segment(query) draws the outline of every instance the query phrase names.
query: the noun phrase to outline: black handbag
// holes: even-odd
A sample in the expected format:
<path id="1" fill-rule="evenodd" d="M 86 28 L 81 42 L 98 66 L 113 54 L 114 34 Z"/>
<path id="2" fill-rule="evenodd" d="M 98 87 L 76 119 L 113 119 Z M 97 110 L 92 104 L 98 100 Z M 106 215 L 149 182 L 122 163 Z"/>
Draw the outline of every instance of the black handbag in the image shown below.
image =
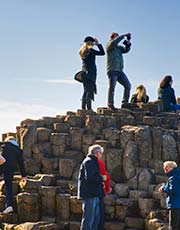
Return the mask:
<path id="1" fill-rule="evenodd" d="M 81 83 L 83 82 L 83 78 L 86 77 L 87 73 L 87 71 L 80 71 L 76 73 L 74 77 L 75 80 Z"/>

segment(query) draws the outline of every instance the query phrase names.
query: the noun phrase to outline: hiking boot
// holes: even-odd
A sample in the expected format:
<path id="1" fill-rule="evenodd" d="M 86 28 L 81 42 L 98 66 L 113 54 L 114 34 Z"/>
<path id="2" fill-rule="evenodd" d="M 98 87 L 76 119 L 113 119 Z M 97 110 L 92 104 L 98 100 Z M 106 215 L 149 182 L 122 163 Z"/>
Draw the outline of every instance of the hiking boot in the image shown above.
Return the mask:
<path id="1" fill-rule="evenodd" d="M 113 112 L 117 112 L 118 110 L 119 109 L 113 106 L 114 105 L 110 105 L 109 104 L 108 109 Z"/>

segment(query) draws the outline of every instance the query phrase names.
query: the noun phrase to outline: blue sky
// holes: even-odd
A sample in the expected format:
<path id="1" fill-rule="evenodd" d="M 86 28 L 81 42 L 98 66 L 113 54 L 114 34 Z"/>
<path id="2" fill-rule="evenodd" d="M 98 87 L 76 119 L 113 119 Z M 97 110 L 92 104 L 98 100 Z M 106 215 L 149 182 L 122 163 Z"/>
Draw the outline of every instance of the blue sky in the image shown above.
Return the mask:
<path id="1" fill-rule="evenodd" d="M 124 70 L 128 76 L 132 86 L 131 94 L 133 93 L 137 84 L 141 83 L 145 85 L 151 101 L 157 99 L 157 89 L 160 81 L 165 74 L 172 74 L 174 81 L 174 88 L 176 92 L 176 96 L 180 96 L 180 82 L 179 78 L 180 72 L 179 62 L 180 58 L 180 17 L 179 13 L 180 7 L 180 0 L 114 0 L 92 1 L 78 0 L 74 1 L 56 0 L 0 0 L 0 27 L 1 31 L 0 40 L 0 77 L 1 81 L 0 98 L 0 133 L 8 131 L 15 131 L 15 127 L 19 124 L 21 120 L 28 118 L 40 118 L 43 116 L 54 116 L 58 114 L 65 114 L 66 111 L 76 111 L 80 106 L 80 101 L 82 93 L 82 86 L 73 80 L 74 73 L 81 69 L 81 61 L 78 54 L 79 49 L 85 36 L 90 35 L 97 38 L 105 47 L 111 32 L 115 31 L 120 34 L 132 32 L 132 51 L 124 56 L 125 66 Z M 97 57 L 98 78 L 97 82 L 98 92 L 93 105 L 94 111 L 98 107 L 105 107 L 107 102 L 108 82 L 105 67 L 105 57 Z M 122 95 L 123 88 L 117 84 L 115 96 L 115 104 L 119 108 Z"/>

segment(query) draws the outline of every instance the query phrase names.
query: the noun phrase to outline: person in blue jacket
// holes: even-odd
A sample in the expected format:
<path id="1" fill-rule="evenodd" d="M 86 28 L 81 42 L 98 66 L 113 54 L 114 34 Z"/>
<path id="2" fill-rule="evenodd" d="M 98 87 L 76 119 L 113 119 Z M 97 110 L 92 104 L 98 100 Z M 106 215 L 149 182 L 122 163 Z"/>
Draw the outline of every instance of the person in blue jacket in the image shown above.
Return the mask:
<path id="1" fill-rule="evenodd" d="M 83 161 L 80 167 L 78 179 L 78 198 L 83 200 L 82 201 L 82 208 L 83 212 L 81 224 L 81 230 L 97 230 L 100 219 L 100 198 L 104 196 L 103 183 L 103 182 L 107 179 L 100 175 L 100 171 L 98 161 L 98 159 L 103 152 L 103 148 L 101 146 L 97 145 L 93 145 L 89 147 L 87 156 L 86 157 Z"/>
<path id="2" fill-rule="evenodd" d="M 4 157 L 6 161 L 3 165 L 3 169 L 1 169 L 1 171 L 4 175 L 5 186 L 6 190 L 6 207 L 4 211 L 2 212 L 5 214 L 12 212 L 13 212 L 13 188 L 12 186 L 14 173 L 17 169 L 17 164 L 19 167 L 19 169 L 22 176 L 22 180 L 26 180 L 26 175 L 23 157 L 23 151 L 19 148 L 18 144 L 13 136 L 8 136 L 5 140 L 5 141 L 1 146 L 1 153 L 3 157 Z"/>
<path id="3" fill-rule="evenodd" d="M 87 36 L 84 40 L 84 42 L 80 49 L 79 54 L 82 60 L 82 71 L 84 72 L 83 77 L 83 86 L 84 90 L 82 98 L 82 103 L 81 108 L 84 110 L 89 109 L 87 110 L 91 110 L 92 108 L 92 100 L 94 100 L 94 94 L 98 93 L 97 92 L 96 88 L 96 84 L 97 70 L 95 61 L 96 57 L 97 56 L 101 56 L 105 55 L 105 53 L 102 45 L 100 44 L 99 43 L 97 39 L 90 36 Z M 94 45 L 96 45 L 97 46 L 99 50 L 93 49 Z"/>
<path id="4" fill-rule="evenodd" d="M 158 90 L 158 99 L 162 100 L 163 104 L 163 106 L 164 112 L 175 111 L 175 112 L 179 110 L 180 110 L 180 104 L 177 104 L 174 89 L 172 87 L 173 82 L 172 77 L 173 76 L 168 75 L 164 77 L 160 83 L 160 86 Z"/>
<path id="5" fill-rule="evenodd" d="M 159 189 L 159 190 L 157 191 L 166 193 L 166 203 L 167 207 L 169 210 L 169 222 L 172 228 L 172 230 L 179 230 L 180 228 L 180 170 L 177 166 L 176 162 L 172 161 L 165 161 L 163 164 L 163 169 L 168 178 L 166 184 L 162 185 Z"/>

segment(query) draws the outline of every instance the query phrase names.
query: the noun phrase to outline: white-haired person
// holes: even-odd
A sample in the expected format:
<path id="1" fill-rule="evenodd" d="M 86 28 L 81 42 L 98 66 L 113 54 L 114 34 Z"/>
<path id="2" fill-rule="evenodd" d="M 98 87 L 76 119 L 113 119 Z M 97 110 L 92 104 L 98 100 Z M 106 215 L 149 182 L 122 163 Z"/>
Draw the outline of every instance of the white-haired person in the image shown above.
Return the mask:
<path id="1" fill-rule="evenodd" d="M 103 152 L 103 148 L 99 145 L 93 145 L 89 147 L 87 156 L 86 157 L 81 164 L 79 172 L 78 181 L 78 198 L 83 200 L 82 201 L 82 208 L 83 212 L 81 224 L 81 230 L 97 230 L 100 220 L 101 216 L 100 203 L 100 198 L 104 196 L 103 185 L 103 181 L 105 181 L 106 177 L 101 176 L 99 167 L 98 160 L 101 156 Z"/>
<path id="2" fill-rule="evenodd" d="M 17 164 L 19 167 L 19 169 L 23 180 L 26 180 L 26 174 L 24 164 L 23 155 L 23 151 L 20 149 L 18 144 L 13 136 L 8 136 L 5 140 L 3 144 L 1 146 L 1 155 L 5 158 L 5 162 L 3 165 L 3 171 L 5 183 L 6 193 L 6 207 L 4 211 L 2 212 L 5 214 L 12 212 L 13 212 L 13 193 L 12 186 L 14 173 L 17 169 Z"/>
<path id="3" fill-rule="evenodd" d="M 83 88 L 84 90 L 82 98 L 82 103 L 81 108 L 85 110 L 87 109 L 90 110 L 92 109 L 92 100 L 94 100 L 94 94 L 96 94 L 97 93 L 96 86 L 97 70 L 95 61 L 96 57 L 96 56 L 100 56 L 105 55 L 105 53 L 102 45 L 100 44 L 99 43 L 97 39 L 90 36 L 87 36 L 84 40 L 84 42 L 80 49 L 79 53 L 82 60 L 82 71 L 84 72 L 83 77 Z M 97 46 L 99 50 L 97 50 L 93 49 L 94 45 L 96 45 Z"/>
<path id="4" fill-rule="evenodd" d="M 162 185 L 159 189 L 159 190 L 157 191 L 166 193 L 166 204 L 169 211 L 169 228 L 171 225 L 172 230 L 179 230 L 180 228 L 180 170 L 177 166 L 176 162 L 172 161 L 165 161 L 163 164 L 163 169 L 168 178 L 166 184 Z"/>

